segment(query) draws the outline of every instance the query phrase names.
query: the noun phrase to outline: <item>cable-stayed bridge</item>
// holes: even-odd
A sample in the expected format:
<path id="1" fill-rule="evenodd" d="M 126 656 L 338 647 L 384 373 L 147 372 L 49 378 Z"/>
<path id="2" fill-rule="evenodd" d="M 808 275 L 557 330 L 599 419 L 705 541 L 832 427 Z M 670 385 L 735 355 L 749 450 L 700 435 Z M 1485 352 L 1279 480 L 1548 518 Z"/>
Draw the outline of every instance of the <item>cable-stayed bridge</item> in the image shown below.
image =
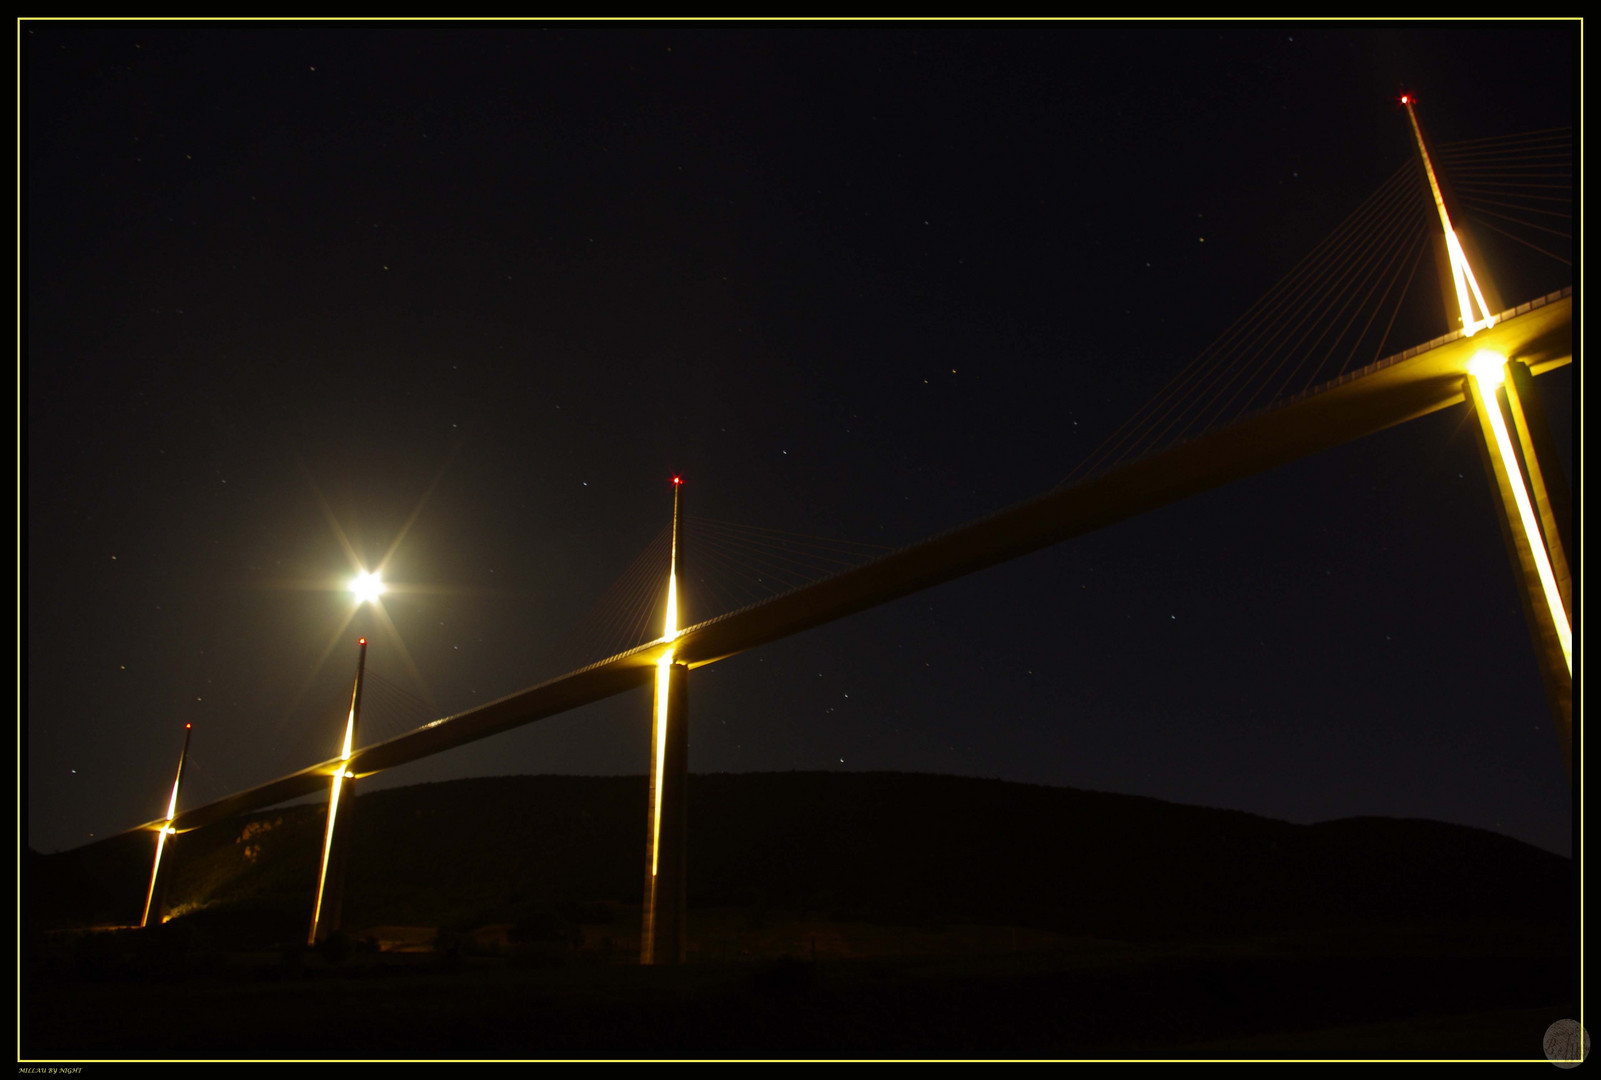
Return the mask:
<path id="1" fill-rule="evenodd" d="M 165 818 L 141 826 L 158 834 L 148 904 L 160 908 L 161 849 L 168 836 L 330 788 L 327 834 L 311 937 L 337 927 L 343 841 L 334 825 L 355 780 L 634 689 L 655 683 L 644 962 L 672 962 L 683 955 L 683 778 L 687 773 L 687 677 L 691 670 L 1101 528 L 1247 476 L 1465 402 L 1479 421 L 1484 457 L 1565 759 L 1571 755 L 1572 601 L 1571 501 L 1529 380 L 1572 361 L 1572 286 L 1493 311 L 1474 273 L 1475 259 L 1452 223 L 1453 214 L 1563 265 L 1561 221 L 1572 219 L 1558 193 L 1571 185 L 1571 132 L 1542 132 L 1432 149 L 1406 101 L 1419 152 L 1299 265 L 1062 482 L 1049 492 L 922 541 L 686 627 L 677 624 L 680 487 L 675 477 L 674 523 L 666 544 L 643 577 L 645 592 L 665 588 L 665 624 L 647 639 L 522 691 L 363 747 L 356 738 L 364 687 L 359 665 L 341 755 L 276 780 L 184 810 L 177 806 L 182 763 Z M 1431 246 L 1453 329 L 1422 344 L 1380 356 Z"/>

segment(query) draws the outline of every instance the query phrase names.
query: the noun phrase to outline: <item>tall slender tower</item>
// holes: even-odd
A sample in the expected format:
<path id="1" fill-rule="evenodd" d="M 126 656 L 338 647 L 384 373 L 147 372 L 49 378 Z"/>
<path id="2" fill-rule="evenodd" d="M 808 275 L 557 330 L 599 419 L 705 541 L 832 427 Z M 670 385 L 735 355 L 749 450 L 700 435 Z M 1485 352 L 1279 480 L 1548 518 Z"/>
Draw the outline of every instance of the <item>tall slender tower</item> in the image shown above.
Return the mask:
<path id="1" fill-rule="evenodd" d="M 1451 222 L 1437 176 L 1430 158 L 1416 113 L 1416 102 L 1411 94 L 1402 97 L 1431 194 L 1441 221 L 1446 251 L 1456 295 L 1461 330 L 1466 337 L 1493 325 L 1494 321 Z"/>
<path id="2" fill-rule="evenodd" d="M 1462 389 L 1481 430 L 1480 452 L 1495 495 L 1496 509 L 1534 645 L 1563 760 L 1571 783 L 1572 597 L 1568 552 L 1571 512 L 1566 480 L 1555 454 L 1527 365 L 1487 347 L 1473 357 Z M 1417 118 L 1415 100 L 1409 95 L 1402 96 L 1429 188 L 1439 214 L 1456 297 L 1461 333 L 1468 338 L 1495 325 L 1449 217 L 1437 176 Z"/>
<path id="3" fill-rule="evenodd" d="M 341 928 L 342 897 L 354 795 L 354 773 L 346 768 L 353 753 L 360 714 L 367 642 L 365 636 L 359 640 L 358 664 L 340 759 L 332 778 L 328 807 L 325 838 L 317 891 L 307 944 L 315 944 L 321 938 Z M 336 821 L 343 825 L 336 831 Z"/>
<path id="4" fill-rule="evenodd" d="M 173 826 L 177 810 L 185 763 L 192 733 L 192 723 L 186 723 L 184 741 L 177 772 L 169 801 L 166 818 L 158 833 L 156 848 L 147 898 L 140 924 L 142 928 L 148 926 L 153 912 L 158 926 L 165 920 L 165 896 L 171 872 L 163 873 L 163 856 L 169 836 L 174 836 L 176 832 Z"/>
<path id="5" fill-rule="evenodd" d="M 1566 537 L 1570 523 L 1559 518 L 1556 508 L 1567 506 L 1567 483 L 1553 448 L 1527 366 L 1519 360 L 1486 349 L 1475 356 L 1463 388 L 1481 430 L 1480 451 L 1495 496 L 1494 503 L 1528 625 L 1565 768 L 1572 782 L 1572 588 Z"/>
<path id="6" fill-rule="evenodd" d="M 651 769 L 649 782 L 641 961 L 644 965 L 682 963 L 686 956 L 687 752 L 687 665 L 675 661 L 671 644 L 680 630 L 676 571 L 680 554 L 679 536 L 682 478 L 674 475 L 673 525 L 663 641 L 669 645 L 658 661 L 653 713 Z"/>

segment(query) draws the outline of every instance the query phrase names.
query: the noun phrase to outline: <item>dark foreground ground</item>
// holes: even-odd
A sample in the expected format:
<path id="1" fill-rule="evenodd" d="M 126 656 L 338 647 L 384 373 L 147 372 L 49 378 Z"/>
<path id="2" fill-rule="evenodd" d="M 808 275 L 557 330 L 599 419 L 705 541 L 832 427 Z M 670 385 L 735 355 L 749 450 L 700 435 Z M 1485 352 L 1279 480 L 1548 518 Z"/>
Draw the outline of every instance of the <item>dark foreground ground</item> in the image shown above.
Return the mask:
<path id="1" fill-rule="evenodd" d="M 897 774 L 781 773 L 690 777 L 689 963 L 678 969 L 638 968 L 642 777 L 498 777 L 364 793 L 352 818 L 340 954 L 303 953 L 326 822 L 323 806 L 286 807 L 200 829 L 174 840 L 167 923 L 154 930 L 89 933 L 77 928 L 138 921 L 148 887 L 154 836 L 138 832 L 25 862 L 20 1031 L 22 1057 L 47 1062 L 140 1058 L 1112 1058 L 1181 1057 L 1511 1059 L 1541 1062 L 1545 1028 L 1576 1013 L 1577 904 L 1573 862 L 1492 833 L 1427 821 L 1367 818 L 1302 825 L 1146 798 L 964 778 Z"/>
<path id="2" fill-rule="evenodd" d="M 1541 1039 L 1550 1022 L 1576 1014 L 1566 992 L 1572 967 L 1549 942 L 1481 927 L 1455 934 L 1301 935 L 1153 944 L 1067 938 L 976 926 L 913 931 L 777 918 L 759 933 L 719 934 L 711 922 L 691 964 L 674 969 L 629 966 L 625 951 L 544 944 L 495 957 L 474 951 L 354 952 L 331 963 L 322 955 L 115 950 L 109 943 L 129 935 L 58 936 L 29 959 L 23 1004 L 23 1060 L 548 1058 L 1361 1058 L 1542 1060 Z"/>

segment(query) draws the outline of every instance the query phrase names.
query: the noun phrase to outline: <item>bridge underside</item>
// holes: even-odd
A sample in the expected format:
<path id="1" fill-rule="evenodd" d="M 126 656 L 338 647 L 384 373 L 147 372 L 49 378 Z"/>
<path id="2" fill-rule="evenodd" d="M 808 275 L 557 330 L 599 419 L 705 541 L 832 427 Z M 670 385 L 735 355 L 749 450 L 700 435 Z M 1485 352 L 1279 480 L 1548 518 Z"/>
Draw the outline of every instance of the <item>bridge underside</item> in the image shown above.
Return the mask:
<path id="1" fill-rule="evenodd" d="M 1498 315 L 1495 325 L 1468 338 L 1456 332 L 1342 377 L 1231 425 L 957 528 L 853 570 L 685 629 L 671 643 L 676 662 L 701 666 L 1092 531 L 1244 477 L 1465 401 L 1464 379 L 1472 357 L 1485 348 L 1524 362 L 1536 375 L 1572 360 L 1572 295 L 1568 290 Z M 179 815 L 172 825 L 181 832 L 323 790 L 333 772 L 343 766 L 363 777 L 652 683 L 666 641 L 649 643 L 523 691 L 356 752 L 348 763 L 335 759 Z M 163 820 L 140 828 L 160 828 Z"/>

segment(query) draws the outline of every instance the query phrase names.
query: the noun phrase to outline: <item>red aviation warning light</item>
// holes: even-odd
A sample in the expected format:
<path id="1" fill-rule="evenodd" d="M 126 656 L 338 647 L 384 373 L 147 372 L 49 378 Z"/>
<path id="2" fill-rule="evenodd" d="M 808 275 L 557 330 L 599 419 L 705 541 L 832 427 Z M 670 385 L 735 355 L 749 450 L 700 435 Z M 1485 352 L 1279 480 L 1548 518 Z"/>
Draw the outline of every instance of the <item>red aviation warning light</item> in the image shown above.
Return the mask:
<path id="1" fill-rule="evenodd" d="M 675 474 L 672 478 L 672 483 L 676 486 L 681 486 L 683 482 L 681 476 Z"/>
<path id="2" fill-rule="evenodd" d="M 185 726 L 186 730 L 191 730 L 192 728 L 192 723 L 186 723 Z"/>
<path id="3" fill-rule="evenodd" d="M 364 646 L 367 644 L 365 637 L 363 637 L 358 640 L 358 644 Z"/>
<path id="4" fill-rule="evenodd" d="M 1400 102 L 1404 105 L 1410 104 L 1410 95 L 1401 95 Z"/>

